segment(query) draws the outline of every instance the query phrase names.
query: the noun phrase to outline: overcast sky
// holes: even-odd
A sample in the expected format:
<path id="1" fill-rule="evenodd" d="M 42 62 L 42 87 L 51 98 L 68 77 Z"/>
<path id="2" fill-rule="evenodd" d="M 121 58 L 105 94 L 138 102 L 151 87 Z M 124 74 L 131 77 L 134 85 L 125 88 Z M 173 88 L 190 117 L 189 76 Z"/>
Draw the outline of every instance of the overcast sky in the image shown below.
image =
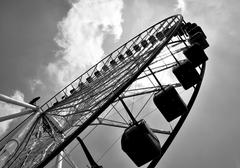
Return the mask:
<path id="1" fill-rule="evenodd" d="M 70 81 L 82 73 L 85 69 L 118 46 L 143 30 L 168 16 L 181 12 L 186 20 L 198 23 L 206 33 L 210 46 L 206 51 L 209 58 L 205 75 L 199 95 L 187 120 L 171 146 L 159 164 L 160 168 L 200 168 L 204 167 L 215 168 L 240 168 L 240 131 L 239 92 L 240 88 L 239 81 L 240 64 L 239 53 L 240 42 L 239 38 L 240 22 L 239 0 L 200 0 L 171 0 L 167 1 L 161 0 L 103 0 L 91 1 L 92 5 L 85 0 L 80 1 L 76 0 L 69 2 L 65 0 L 1 0 L 0 7 L 0 92 L 20 100 L 30 101 L 34 97 L 41 95 L 43 102 Z M 13 112 L 8 105 L 1 103 L 0 115 L 5 115 Z M 7 124 L 1 124 L 0 133 L 7 129 Z M 76 3 L 73 7 L 71 3 Z"/>

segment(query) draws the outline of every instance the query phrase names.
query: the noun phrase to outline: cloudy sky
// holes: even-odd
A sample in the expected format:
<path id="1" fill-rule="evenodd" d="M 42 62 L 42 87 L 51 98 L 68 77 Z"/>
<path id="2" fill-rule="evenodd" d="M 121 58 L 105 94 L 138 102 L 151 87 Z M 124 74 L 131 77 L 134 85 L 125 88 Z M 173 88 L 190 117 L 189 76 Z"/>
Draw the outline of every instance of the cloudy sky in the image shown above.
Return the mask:
<path id="1" fill-rule="evenodd" d="M 182 13 L 185 20 L 198 23 L 206 33 L 210 46 L 206 51 L 208 58 L 206 73 L 199 95 L 187 120 L 171 146 L 161 161 L 158 166 L 164 168 L 200 168 L 204 167 L 219 168 L 240 168 L 240 132 L 239 93 L 240 87 L 238 78 L 240 70 L 239 47 L 240 13 L 239 9 L 240 1 L 236 0 L 203 0 L 199 1 L 195 0 L 106 0 L 68 0 L 1 0 L 0 7 L 0 80 L 0 92 L 20 100 L 30 101 L 33 97 L 42 96 L 41 102 L 45 101 L 57 91 L 95 62 L 121 44 L 141 31 L 168 16 L 178 13 Z M 0 103 L 0 116 L 16 112 L 19 108 Z M 1 124 L 0 133 L 7 129 L 8 123 Z"/>

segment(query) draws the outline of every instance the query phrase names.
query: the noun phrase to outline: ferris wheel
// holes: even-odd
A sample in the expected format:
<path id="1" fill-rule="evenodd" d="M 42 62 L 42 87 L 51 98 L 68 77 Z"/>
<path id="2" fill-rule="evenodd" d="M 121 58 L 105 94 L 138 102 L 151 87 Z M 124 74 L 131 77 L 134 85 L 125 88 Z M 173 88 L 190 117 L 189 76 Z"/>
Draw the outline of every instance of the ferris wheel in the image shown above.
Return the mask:
<path id="1" fill-rule="evenodd" d="M 138 167 L 145 166 L 149 168 L 154 168 L 165 153 L 180 129 L 191 109 L 198 94 L 203 79 L 206 63 L 208 59 L 204 51 L 209 45 L 206 40 L 206 36 L 200 26 L 195 23 L 185 22 L 182 15 L 175 15 L 165 19 L 150 27 L 131 39 L 101 60 L 56 94 L 49 100 L 41 106 L 36 106 L 35 102 L 40 98 L 38 97 L 29 103 L 19 102 L 0 94 L 1 101 L 22 106 L 27 109 L 19 113 L 0 118 L 0 122 L 22 116 L 23 120 L 0 140 L 0 167 L 7 168 L 42 168 L 54 162 L 51 167 L 60 167 L 65 160 L 72 167 L 78 167 L 69 156 L 75 147 L 64 154 L 65 149 L 74 142 L 82 148 L 87 157 L 91 167 L 105 167 L 104 163 L 95 161 L 83 141 L 87 142 L 87 137 L 96 132 L 98 127 L 109 127 L 120 130 L 121 134 L 118 140 L 121 149 L 128 160 Z M 108 151 L 109 147 L 101 156 L 100 161 Z"/>

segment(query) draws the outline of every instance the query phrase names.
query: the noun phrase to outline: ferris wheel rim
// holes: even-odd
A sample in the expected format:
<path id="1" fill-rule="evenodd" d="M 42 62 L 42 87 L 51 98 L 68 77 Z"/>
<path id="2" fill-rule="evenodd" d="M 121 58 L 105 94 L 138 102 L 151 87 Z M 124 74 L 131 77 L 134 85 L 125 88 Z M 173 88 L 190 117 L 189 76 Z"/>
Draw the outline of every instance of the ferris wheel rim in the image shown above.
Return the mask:
<path id="1" fill-rule="evenodd" d="M 107 101 L 90 116 L 79 128 L 74 130 L 70 135 L 65 138 L 63 142 L 56 148 L 46 157 L 41 162 L 34 166 L 39 167 L 43 167 L 46 165 L 56 156 L 66 147 L 83 131 L 96 119 L 98 118 L 98 116 L 102 114 L 104 110 L 108 108 L 130 85 L 137 80 L 140 75 L 153 61 L 156 57 L 163 49 L 166 45 L 170 44 L 169 42 L 173 36 L 175 32 L 179 31 L 180 25 L 183 21 L 184 23 L 183 17 L 180 15 L 173 15 L 161 21 L 150 27 L 131 39 L 123 45 L 114 51 L 114 52 L 118 50 L 120 48 L 133 40 L 138 36 L 152 28 L 156 25 L 168 20 L 169 18 L 180 17 L 179 21 L 176 22 L 178 23 L 174 23 L 175 28 L 170 30 L 167 34 L 166 38 L 162 43 L 155 46 L 153 50 L 151 50 L 148 54 L 149 59 L 141 61 L 144 62 L 138 70 L 125 81 L 120 82 L 124 83 L 121 87 L 117 87 L 114 91 L 114 94 L 109 97 Z M 205 69 L 205 63 L 204 63 L 201 68 L 202 77 L 200 82 L 196 84 L 196 85 L 193 92 L 188 104 L 189 108 L 188 113 L 180 117 L 178 121 L 178 123 L 182 122 L 183 125 L 183 123 L 190 111 L 192 104 L 190 107 L 190 101 L 193 104 L 199 91 L 200 87 L 203 77 Z M 163 150 L 165 150 L 161 155 L 159 159 L 161 158 L 167 149 L 170 145 L 177 133 L 181 127 L 181 124 L 178 129 L 177 125 L 169 136 L 167 142 L 169 141 L 170 142 L 168 147 L 166 141 L 163 146 Z M 44 105 L 44 104 L 40 107 L 41 112 L 41 116 L 49 115 L 47 114 L 49 113 L 45 113 L 46 111 L 41 110 L 41 109 Z M 156 158 L 149 166 L 153 165 L 154 163 L 158 162 Z M 61 93 L 62 90 L 56 94 L 52 99 L 58 94 Z M 166 68 L 170 70 L 170 67 Z M 174 130 L 178 130 L 175 133 Z M 70 84 L 68 86 L 72 84 L 70 82 Z M 195 94 L 195 99 L 194 97 Z"/>
<path id="2" fill-rule="evenodd" d="M 141 32 L 140 33 L 129 40 L 116 49 L 101 60 L 89 69 L 91 69 L 92 68 L 106 58 L 112 55 L 112 53 L 116 52 L 118 50 L 122 47 L 125 46 L 134 39 L 145 32 L 146 32 L 151 29 L 155 26 L 162 23 L 163 22 L 164 22 L 169 19 L 174 17 L 177 18 L 175 17 L 180 17 L 180 19 L 179 24 L 173 29 L 175 30 L 171 30 L 171 32 L 168 37 L 169 38 L 165 40 L 168 41 L 169 41 L 173 35 L 173 32 L 178 30 L 180 26 L 179 25 L 182 20 L 183 22 L 183 16 L 180 14 L 175 14 L 177 15 L 173 15 L 166 18 L 160 21 L 146 29 Z M 41 111 L 43 111 L 44 113 L 43 107 L 49 102 L 52 100 L 65 89 L 70 86 L 73 82 L 77 80 L 83 76 L 88 70 L 82 74 L 77 78 L 58 92 L 47 101 L 40 106 Z"/>
<path id="3" fill-rule="evenodd" d="M 90 118 L 86 120 L 83 127 L 83 124 L 77 129 L 69 136 L 47 157 L 36 167 L 43 167 L 50 161 L 67 146 L 86 128 L 106 109 L 128 86 L 133 82 L 134 82 L 144 69 L 146 69 L 149 65 L 154 59 L 161 51 L 170 40 L 172 37 L 174 32 L 178 30 L 180 26 L 180 24 L 183 20 L 183 19 L 182 15 L 173 15 L 157 23 L 159 23 L 164 22 L 170 18 L 180 16 L 180 20 L 176 26 L 168 35 L 166 39 L 163 43 L 159 44 L 159 46 L 155 48 L 153 52 L 154 52 L 149 60 L 128 80 L 126 84 L 121 87 L 111 98 L 110 100 L 109 100 L 100 107 Z M 149 28 L 143 31 L 144 32 L 149 29 Z"/>
<path id="4" fill-rule="evenodd" d="M 195 87 L 191 97 L 187 105 L 188 110 L 187 113 L 183 114 L 180 118 L 178 122 L 164 144 L 161 149 L 161 153 L 158 157 L 151 161 L 147 168 L 154 168 L 163 156 L 173 141 L 188 116 L 195 101 L 201 86 L 202 82 L 202 80 L 201 80 Z M 206 67 L 206 63 L 203 63 L 201 69 L 201 75 L 200 73 L 201 79 L 202 79 L 203 79 L 205 72 Z"/>

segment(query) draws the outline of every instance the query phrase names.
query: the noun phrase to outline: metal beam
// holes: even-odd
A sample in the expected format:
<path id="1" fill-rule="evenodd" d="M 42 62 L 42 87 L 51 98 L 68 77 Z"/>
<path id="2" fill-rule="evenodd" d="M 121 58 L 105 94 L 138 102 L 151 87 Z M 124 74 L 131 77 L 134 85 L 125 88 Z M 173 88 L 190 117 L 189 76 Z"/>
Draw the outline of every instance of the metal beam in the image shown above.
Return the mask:
<path id="1" fill-rule="evenodd" d="M 55 164 L 55 168 L 62 168 L 63 158 L 63 151 L 61 151 L 57 156 Z"/>
<path id="2" fill-rule="evenodd" d="M 24 115 L 25 115 L 33 113 L 33 110 L 27 110 L 14 114 L 1 117 L 0 118 L 0 122 L 1 122 L 12 119 L 20 117 Z"/>
<path id="3" fill-rule="evenodd" d="M 68 160 L 72 166 L 74 168 L 78 168 L 77 164 L 76 164 L 69 154 L 64 151 L 65 156 Z"/>
<path id="4" fill-rule="evenodd" d="M 137 121 L 136 120 L 129 109 L 125 103 L 122 99 L 123 98 L 119 97 L 120 102 L 121 102 L 125 109 L 127 113 L 130 117 L 133 122 L 133 124 L 136 124 L 137 126 Z"/>
<path id="5" fill-rule="evenodd" d="M 19 125 L 5 136 L 0 140 L 0 149 L 1 149 L 11 140 L 12 140 L 15 135 L 22 129 L 23 129 L 24 125 L 25 127 L 28 121 L 29 122 L 32 120 L 33 116 L 34 115 L 31 115 L 26 119 Z"/>
<path id="6" fill-rule="evenodd" d="M 2 94 L 0 94 L 0 101 L 1 101 L 12 104 L 23 107 L 32 109 L 33 110 L 37 110 L 38 108 L 38 107 L 25 102 L 22 102 L 14 99 Z"/>
<path id="7" fill-rule="evenodd" d="M 86 146 L 80 137 L 77 137 L 77 139 L 82 147 L 85 154 L 91 166 L 91 168 L 102 168 L 102 166 L 100 166 L 96 163 L 88 150 Z"/>
<path id="8" fill-rule="evenodd" d="M 120 128 L 125 128 L 125 129 L 129 127 L 129 126 L 120 125 L 107 123 L 93 123 L 90 125 L 94 126 L 97 125 L 108 126 Z M 161 134 L 170 135 L 171 133 L 171 131 L 167 131 L 151 128 L 150 128 L 154 133 Z"/>

